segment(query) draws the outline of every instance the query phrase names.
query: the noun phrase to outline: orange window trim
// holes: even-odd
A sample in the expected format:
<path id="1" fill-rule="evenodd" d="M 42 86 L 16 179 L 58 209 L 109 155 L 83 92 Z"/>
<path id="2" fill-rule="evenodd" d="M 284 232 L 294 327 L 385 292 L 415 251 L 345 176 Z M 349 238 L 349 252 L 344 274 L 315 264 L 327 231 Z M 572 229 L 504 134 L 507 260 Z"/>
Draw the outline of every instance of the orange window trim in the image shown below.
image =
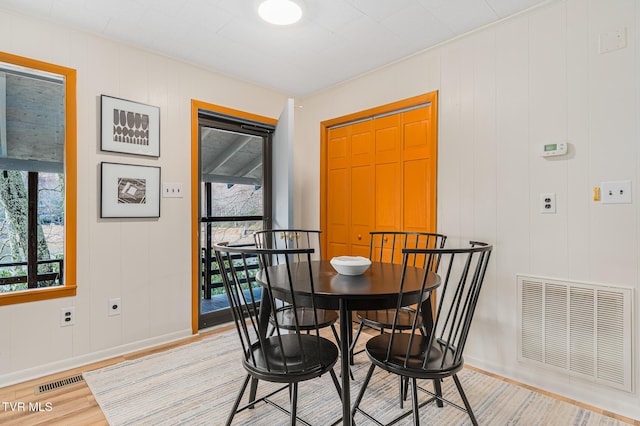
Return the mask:
<path id="1" fill-rule="evenodd" d="M 27 290 L 0 294 L 0 306 L 24 303 L 58 298 L 75 296 L 77 287 L 76 281 L 77 205 L 77 117 L 76 94 L 76 70 L 61 66 L 6 53 L 0 51 L 0 61 L 65 76 L 65 209 L 64 252 L 65 280 L 63 286 Z"/>

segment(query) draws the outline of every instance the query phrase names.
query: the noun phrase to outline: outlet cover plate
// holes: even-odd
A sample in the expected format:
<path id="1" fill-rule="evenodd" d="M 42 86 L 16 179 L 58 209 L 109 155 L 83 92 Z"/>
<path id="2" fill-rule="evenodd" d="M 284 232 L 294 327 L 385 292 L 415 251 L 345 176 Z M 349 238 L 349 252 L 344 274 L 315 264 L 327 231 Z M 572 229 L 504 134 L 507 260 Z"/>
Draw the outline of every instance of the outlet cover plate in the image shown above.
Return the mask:
<path id="1" fill-rule="evenodd" d="M 61 308 L 60 315 L 60 326 L 62 327 L 71 326 L 75 324 L 75 307 L 69 307 L 65 308 Z"/>
<path id="2" fill-rule="evenodd" d="M 122 306 L 121 305 L 121 299 L 119 298 L 113 298 L 108 300 L 108 314 L 109 316 L 113 316 L 120 315 L 121 313 Z"/>
<path id="3" fill-rule="evenodd" d="M 556 214 L 556 193 L 540 193 L 540 213 L 545 214 Z"/>

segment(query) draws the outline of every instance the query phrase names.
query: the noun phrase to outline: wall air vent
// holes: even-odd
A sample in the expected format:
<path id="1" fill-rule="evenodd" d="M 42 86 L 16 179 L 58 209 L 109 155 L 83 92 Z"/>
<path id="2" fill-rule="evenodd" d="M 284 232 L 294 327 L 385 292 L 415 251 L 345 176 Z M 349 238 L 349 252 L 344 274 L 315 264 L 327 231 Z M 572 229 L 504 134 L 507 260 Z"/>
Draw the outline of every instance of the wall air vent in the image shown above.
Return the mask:
<path id="1" fill-rule="evenodd" d="M 518 360 L 531 363 L 618 389 L 632 392 L 632 381 L 633 289 L 604 285 L 598 285 L 523 275 L 517 275 L 518 301 Z"/>

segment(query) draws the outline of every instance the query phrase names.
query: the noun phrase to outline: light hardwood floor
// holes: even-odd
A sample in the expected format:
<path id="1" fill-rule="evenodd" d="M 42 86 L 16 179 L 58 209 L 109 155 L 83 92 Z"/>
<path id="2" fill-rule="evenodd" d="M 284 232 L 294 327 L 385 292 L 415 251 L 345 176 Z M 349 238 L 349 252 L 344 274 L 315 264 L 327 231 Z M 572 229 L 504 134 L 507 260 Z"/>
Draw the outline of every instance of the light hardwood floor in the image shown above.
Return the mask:
<path id="1" fill-rule="evenodd" d="M 207 331 L 195 336 L 173 343 L 164 345 L 122 356 L 18 384 L 0 389 L 0 422 L 3 426 L 14 425 L 24 426 L 37 425 L 59 425 L 70 426 L 109 425 L 85 382 L 78 383 L 55 390 L 36 395 L 34 389 L 39 385 L 118 363 L 124 361 L 138 358 L 211 337 L 218 333 L 231 329 L 231 327 L 224 327 L 211 331 Z M 635 420 L 593 407 L 498 376 L 472 367 L 466 367 L 495 378 L 573 404 L 636 426 L 640 426 L 640 420 Z M 40 411 L 33 410 L 39 402 Z"/>

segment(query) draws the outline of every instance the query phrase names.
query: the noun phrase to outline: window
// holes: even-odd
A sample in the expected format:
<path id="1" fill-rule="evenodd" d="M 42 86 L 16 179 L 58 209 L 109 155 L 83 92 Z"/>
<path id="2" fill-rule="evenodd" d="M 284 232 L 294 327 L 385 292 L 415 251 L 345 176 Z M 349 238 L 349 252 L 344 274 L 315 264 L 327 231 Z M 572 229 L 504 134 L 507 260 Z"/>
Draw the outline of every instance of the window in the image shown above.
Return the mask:
<path id="1" fill-rule="evenodd" d="M 76 214 L 76 104 L 75 94 L 76 70 L 0 52 L 0 305 L 5 305 L 75 295 L 76 287 L 75 242 Z"/>

